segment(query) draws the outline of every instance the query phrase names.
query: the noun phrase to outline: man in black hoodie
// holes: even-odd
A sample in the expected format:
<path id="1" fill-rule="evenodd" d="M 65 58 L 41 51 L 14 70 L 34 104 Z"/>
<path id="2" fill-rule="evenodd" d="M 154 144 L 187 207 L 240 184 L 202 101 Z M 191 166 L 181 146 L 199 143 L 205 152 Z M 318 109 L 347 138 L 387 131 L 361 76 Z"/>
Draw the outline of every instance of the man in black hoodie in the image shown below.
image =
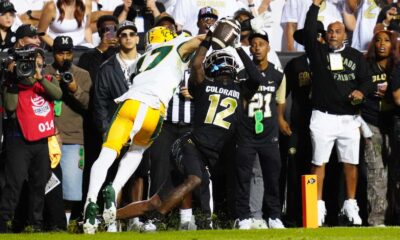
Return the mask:
<path id="1" fill-rule="evenodd" d="M 322 200 L 323 183 L 325 174 L 325 165 L 329 159 L 333 145 L 336 143 L 339 162 L 343 163 L 346 182 L 346 199 L 341 212 L 351 225 L 361 225 L 362 221 L 358 213 L 358 207 L 355 198 L 357 185 L 358 171 L 357 166 L 359 162 L 360 119 L 357 115 L 359 109 L 359 105 L 363 100 L 373 89 L 371 76 L 368 70 L 366 61 L 360 52 L 343 44 L 346 37 L 345 28 L 342 22 L 335 22 L 330 24 L 325 37 L 328 44 L 322 44 L 317 41 L 317 19 L 320 6 L 324 0 L 314 0 L 306 16 L 304 31 L 304 41 L 306 53 L 309 60 L 312 73 L 312 114 L 310 124 L 311 135 L 313 148 L 312 173 L 317 175 L 318 183 L 318 222 L 320 226 L 324 223 L 326 212 L 325 204 Z"/>

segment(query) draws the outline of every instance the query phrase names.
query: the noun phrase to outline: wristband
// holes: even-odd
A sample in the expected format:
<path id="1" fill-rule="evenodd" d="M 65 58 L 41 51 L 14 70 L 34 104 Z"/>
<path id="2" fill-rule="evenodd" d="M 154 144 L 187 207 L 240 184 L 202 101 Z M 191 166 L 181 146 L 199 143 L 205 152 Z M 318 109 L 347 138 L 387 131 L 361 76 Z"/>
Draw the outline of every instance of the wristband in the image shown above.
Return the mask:
<path id="1" fill-rule="evenodd" d="M 253 4 L 249 4 L 248 7 L 250 8 L 254 8 L 255 6 L 254 2 Z"/>
<path id="2" fill-rule="evenodd" d="M 203 40 L 200 45 L 201 46 L 206 47 L 204 48 L 209 49 L 211 45 L 211 41 Z"/>

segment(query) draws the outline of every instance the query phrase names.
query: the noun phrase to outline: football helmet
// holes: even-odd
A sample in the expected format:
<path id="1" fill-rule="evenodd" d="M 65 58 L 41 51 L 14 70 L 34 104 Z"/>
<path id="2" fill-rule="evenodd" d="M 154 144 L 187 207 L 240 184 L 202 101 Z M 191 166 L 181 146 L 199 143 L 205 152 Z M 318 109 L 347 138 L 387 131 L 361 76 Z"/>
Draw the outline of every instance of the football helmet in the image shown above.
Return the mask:
<path id="1" fill-rule="evenodd" d="M 168 29 L 168 28 L 160 26 L 158 26 L 149 30 L 146 35 L 146 44 L 154 44 L 167 42 L 177 37 L 177 34 Z"/>
<path id="2" fill-rule="evenodd" d="M 239 67 L 235 59 L 235 57 L 226 51 L 222 50 L 216 50 L 211 53 L 206 59 L 204 63 L 204 67 L 205 73 L 207 79 L 212 81 L 215 78 L 222 75 L 228 75 L 233 79 L 231 80 L 236 80 L 237 74 L 237 68 Z"/>

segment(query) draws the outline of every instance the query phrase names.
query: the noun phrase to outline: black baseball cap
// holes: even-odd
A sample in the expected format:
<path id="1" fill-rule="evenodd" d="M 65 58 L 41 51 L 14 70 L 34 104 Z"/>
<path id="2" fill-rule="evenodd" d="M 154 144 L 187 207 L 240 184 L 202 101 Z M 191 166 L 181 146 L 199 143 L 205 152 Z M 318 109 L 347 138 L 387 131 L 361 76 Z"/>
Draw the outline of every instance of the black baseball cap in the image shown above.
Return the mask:
<path id="1" fill-rule="evenodd" d="M 249 17 L 251 19 L 255 18 L 254 17 L 252 13 L 244 8 L 241 8 L 235 12 L 234 15 L 234 19 L 236 19 L 241 15 L 245 15 Z"/>
<path id="2" fill-rule="evenodd" d="M 258 37 L 263 39 L 269 43 L 269 39 L 268 34 L 266 31 L 261 31 L 263 32 L 252 32 L 249 37 L 249 41 L 251 42 L 253 38 Z"/>
<path id="3" fill-rule="evenodd" d="M 202 8 L 201 8 L 198 13 L 198 19 L 205 17 L 212 17 L 216 19 L 218 19 L 218 11 L 216 9 L 209 6 L 207 6 Z"/>
<path id="4" fill-rule="evenodd" d="M 158 16 L 155 18 L 155 21 L 154 26 L 158 26 L 160 23 L 160 22 L 165 20 L 169 21 L 173 24 L 175 25 L 176 24 L 174 18 L 172 16 L 165 12 L 162 13 Z"/>
<path id="5" fill-rule="evenodd" d="M 54 39 L 53 46 L 53 52 L 62 51 L 71 51 L 73 47 L 73 41 L 71 37 L 67 36 L 58 36 Z"/>
<path id="6" fill-rule="evenodd" d="M 37 32 L 37 28 L 34 26 L 29 24 L 25 24 L 18 27 L 18 29 L 16 31 L 16 36 L 17 40 L 18 40 L 24 37 L 27 37 L 42 36 L 46 34 L 43 32 Z"/>
<path id="7" fill-rule="evenodd" d="M 0 15 L 1 15 L 7 12 L 11 12 L 16 13 L 16 11 L 13 4 L 11 2 L 3 0 L 3 1 L 0 2 Z"/>
<path id="8" fill-rule="evenodd" d="M 117 36 L 119 36 L 121 32 L 125 30 L 126 29 L 130 29 L 134 31 L 135 32 L 137 32 L 137 28 L 133 22 L 131 21 L 125 20 L 127 21 L 124 21 L 120 24 L 119 24 L 117 32 Z"/>
<path id="9" fill-rule="evenodd" d="M 298 43 L 302 45 L 304 45 L 304 28 L 302 29 L 296 30 L 293 35 L 294 40 Z M 322 22 L 321 21 L 317 21 L 317 33 L 321 33 L 324 36 L 326 32 L 324 28 L 324 26 Z"/>

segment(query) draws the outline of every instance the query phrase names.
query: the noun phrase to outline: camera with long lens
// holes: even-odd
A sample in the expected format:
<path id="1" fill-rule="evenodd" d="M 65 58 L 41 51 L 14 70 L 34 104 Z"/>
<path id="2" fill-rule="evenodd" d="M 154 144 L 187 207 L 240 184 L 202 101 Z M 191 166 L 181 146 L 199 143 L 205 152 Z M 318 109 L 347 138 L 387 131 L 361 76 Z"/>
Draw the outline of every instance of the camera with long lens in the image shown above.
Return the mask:
<path id="1" fill-rule="evenodd" d="M 35 49 L 24 50 L 16 49 L 12 57 L 15 62 L 15 67 L 16 77 L 19 78 L 25 78 L 30 77 L 34 75 L 36 70 L 36 61 L 37 53 Z"/>
<path id="2" fill-rule="evenodd" d="M 61 80 L 64 82 L 62 83 L 69 84 L 73 81 L 73 74 L 70 72 L 65 72 L 61 73 Z"/>

